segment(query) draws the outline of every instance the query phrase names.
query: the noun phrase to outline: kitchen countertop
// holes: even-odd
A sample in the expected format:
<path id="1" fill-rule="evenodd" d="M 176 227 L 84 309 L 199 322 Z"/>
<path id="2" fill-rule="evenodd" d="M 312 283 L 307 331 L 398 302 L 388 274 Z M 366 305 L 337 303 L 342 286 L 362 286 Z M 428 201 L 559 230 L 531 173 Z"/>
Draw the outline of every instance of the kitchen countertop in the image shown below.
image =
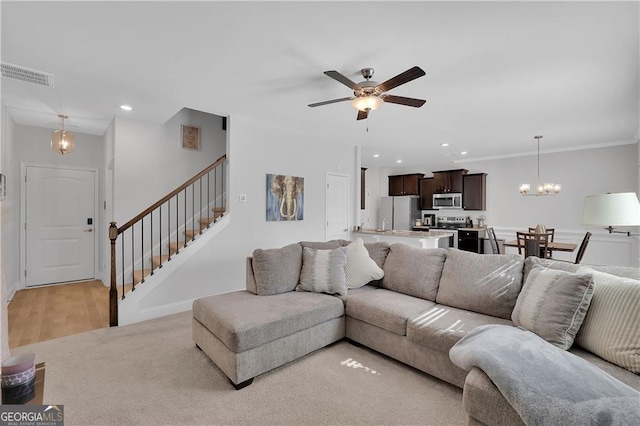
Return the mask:
<path id="1" fill-rule="evenodd" d="M 463 228 L 458 228 L 458 230 L 467 231 L 486 231 L 486 227 L 467 227 Z"/>
<path id="2" fill-rule="evenodd" d="M 358 231 L 353 231 L 353 233 L 358 234 L 358 233 L 362 234 L 386 236 L 401 237 L 405 237 L 421 239 L 432 239 L 447 238 L 453 235 L 453 232 L 442 230 L 417 231 L 397 230 L 387 230 L 383 231 L 374 229 L 365 229 Z"/>

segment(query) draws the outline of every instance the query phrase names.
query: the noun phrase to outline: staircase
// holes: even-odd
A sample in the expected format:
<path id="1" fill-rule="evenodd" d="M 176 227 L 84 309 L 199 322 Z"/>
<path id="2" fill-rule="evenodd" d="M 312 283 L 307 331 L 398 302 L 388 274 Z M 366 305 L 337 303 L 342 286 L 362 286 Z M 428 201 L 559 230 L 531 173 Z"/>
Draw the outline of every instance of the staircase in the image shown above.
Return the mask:
<path id="1" fill-rule="evenodd" d="M 212 164 L 124 224 L 120 228 L 112 221 L 109 230 L 109 237 L 111 241 L 111 267 L 109 307 L 110 313 L 110 326 L 118 326 L 118 304 L 125 299 L 128 293 L 134 291 L 159 269 L 176 257 L 201 235 L 213 227 L 226 214 L 225 183 L 224 168 L 227 156 L 222 156 Z"/>

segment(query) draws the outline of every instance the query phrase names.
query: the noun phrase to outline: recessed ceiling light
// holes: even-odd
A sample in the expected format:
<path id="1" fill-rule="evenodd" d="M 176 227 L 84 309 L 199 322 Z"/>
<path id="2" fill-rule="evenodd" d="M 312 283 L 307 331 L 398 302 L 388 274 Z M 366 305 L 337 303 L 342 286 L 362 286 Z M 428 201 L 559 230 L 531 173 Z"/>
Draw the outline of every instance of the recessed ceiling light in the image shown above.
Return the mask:
<path id="1" fill-rule="evenodd" d="M 121 109 L 127 111 L 131 111 L 132 109 L 132 107 L 128 105 L 124 104 L 120 106 Z"/>
<path id="2" fill-rule="evenodd" d="M 375 158 L 377 158 L 381 155 L 377 154 L 373 154 L 374 159 Z"/>
<path id="3" fill-rule="evenodd" d="M 465 155 L 469 152 L 465 151 L 462 151 L 461 150 L 460 155 Z"/>
<path id="4" fill-rule="evenodd" d="M 442 147 L 446 147 L 450 145 L 447 143 L 442 143 L 440 144 Z"/>
<path id="5" fill-rule="evenodd" d="M 402 163 L 402 160 L 397 160 L 396 163 Z"/>

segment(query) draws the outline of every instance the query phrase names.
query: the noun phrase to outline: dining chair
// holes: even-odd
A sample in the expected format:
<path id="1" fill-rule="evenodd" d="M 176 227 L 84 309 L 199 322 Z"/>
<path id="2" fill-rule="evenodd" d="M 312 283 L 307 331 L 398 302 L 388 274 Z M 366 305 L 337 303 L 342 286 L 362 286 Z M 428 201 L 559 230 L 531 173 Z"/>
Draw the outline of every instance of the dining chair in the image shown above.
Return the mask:
<path id="1" fill-rule="evenodd" d="M 592 234 L 591 232 L 586 232 L 586 233 L 580 245 L 575 259 L 572 263 L 576 264 L 580 264 L 581 262 Z M 571 263 L 571 261 L 561 260 L 562 261 Z"/>
<path id="2" fill-rule="evenodd" d="M 516 232 L 518 249 L 518 253 L 526 258 L 526 257 L 533 256 L 545 258 L 549 258 L 548 244 L 550 241 L 551 233 L 546 233 L 542 234 L 525 232 Z"/>
<path id="3" fill-rule="evenodd" d="M 493 255 L 494 254 L 500 254 L 500 251 L 498 242 L 496 237 L 495 232 L 493 227 L 487 227 L 487 232 Z"/>
<path id="4" fill-rule="evenodd" d="M 550 233 L 551 235 L 549 242 L 554 242 L 555 232 L 555 228 L 546 228 L 546 233 Z M 549 250 L 546 257 L 548 258 L 552 258 L 553 250 Z M 529 227 L 529 233 L 535 233 L 535 231 L 536 227 Z"/>

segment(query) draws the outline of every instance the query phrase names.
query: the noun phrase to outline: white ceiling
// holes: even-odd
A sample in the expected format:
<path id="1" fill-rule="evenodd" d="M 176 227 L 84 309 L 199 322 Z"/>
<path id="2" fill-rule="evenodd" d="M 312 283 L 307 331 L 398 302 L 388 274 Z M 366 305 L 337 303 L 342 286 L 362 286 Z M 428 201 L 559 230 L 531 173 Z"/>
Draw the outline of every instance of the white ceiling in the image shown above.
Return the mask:
<path id="1" fill-rule="evenodd" d="M 457 160 L 520 155 L 535 152 L 534 135 L 543 134 L 542 152 L 638 142 L 640 125 L 640 10 L 638 1 L 614 2 L 276 2 L 2 2 L 2 61 L 54 74 L 55 89 L 2 78 L 2 99 L 17 124 L 56 128 L 58 112 L 68 114 L 70 131 L 102 135 L 115 115 L 163 123 L 184 107 L 221 115 L 245 116 L 350 145 L 363 145 L 363 165 L 396 165 L 396 159 L 404 159 L 403 166 L 443 168 Z M 334 69 L 359 82 L 361 67 L 375 67 L 374 80 L 383 81 L 415 65 L 422 67 L 428 75 L 391 90 L 391 94 L 427 99 L 422 109 L 387 104 L 369 114 L 369 120 L 356 121 L 356 110 L 347 102 L 308 109 L 308 103 L 350 96 L 350 89 L 323 75 L 323 71 Z M 118 109 L 124 103 L 134 106 L 130 113 Z M 382 154 L 378 160 L 370 157 L 374 152 Z M 457 153 L 468 150 L 466 158 Z"/>

